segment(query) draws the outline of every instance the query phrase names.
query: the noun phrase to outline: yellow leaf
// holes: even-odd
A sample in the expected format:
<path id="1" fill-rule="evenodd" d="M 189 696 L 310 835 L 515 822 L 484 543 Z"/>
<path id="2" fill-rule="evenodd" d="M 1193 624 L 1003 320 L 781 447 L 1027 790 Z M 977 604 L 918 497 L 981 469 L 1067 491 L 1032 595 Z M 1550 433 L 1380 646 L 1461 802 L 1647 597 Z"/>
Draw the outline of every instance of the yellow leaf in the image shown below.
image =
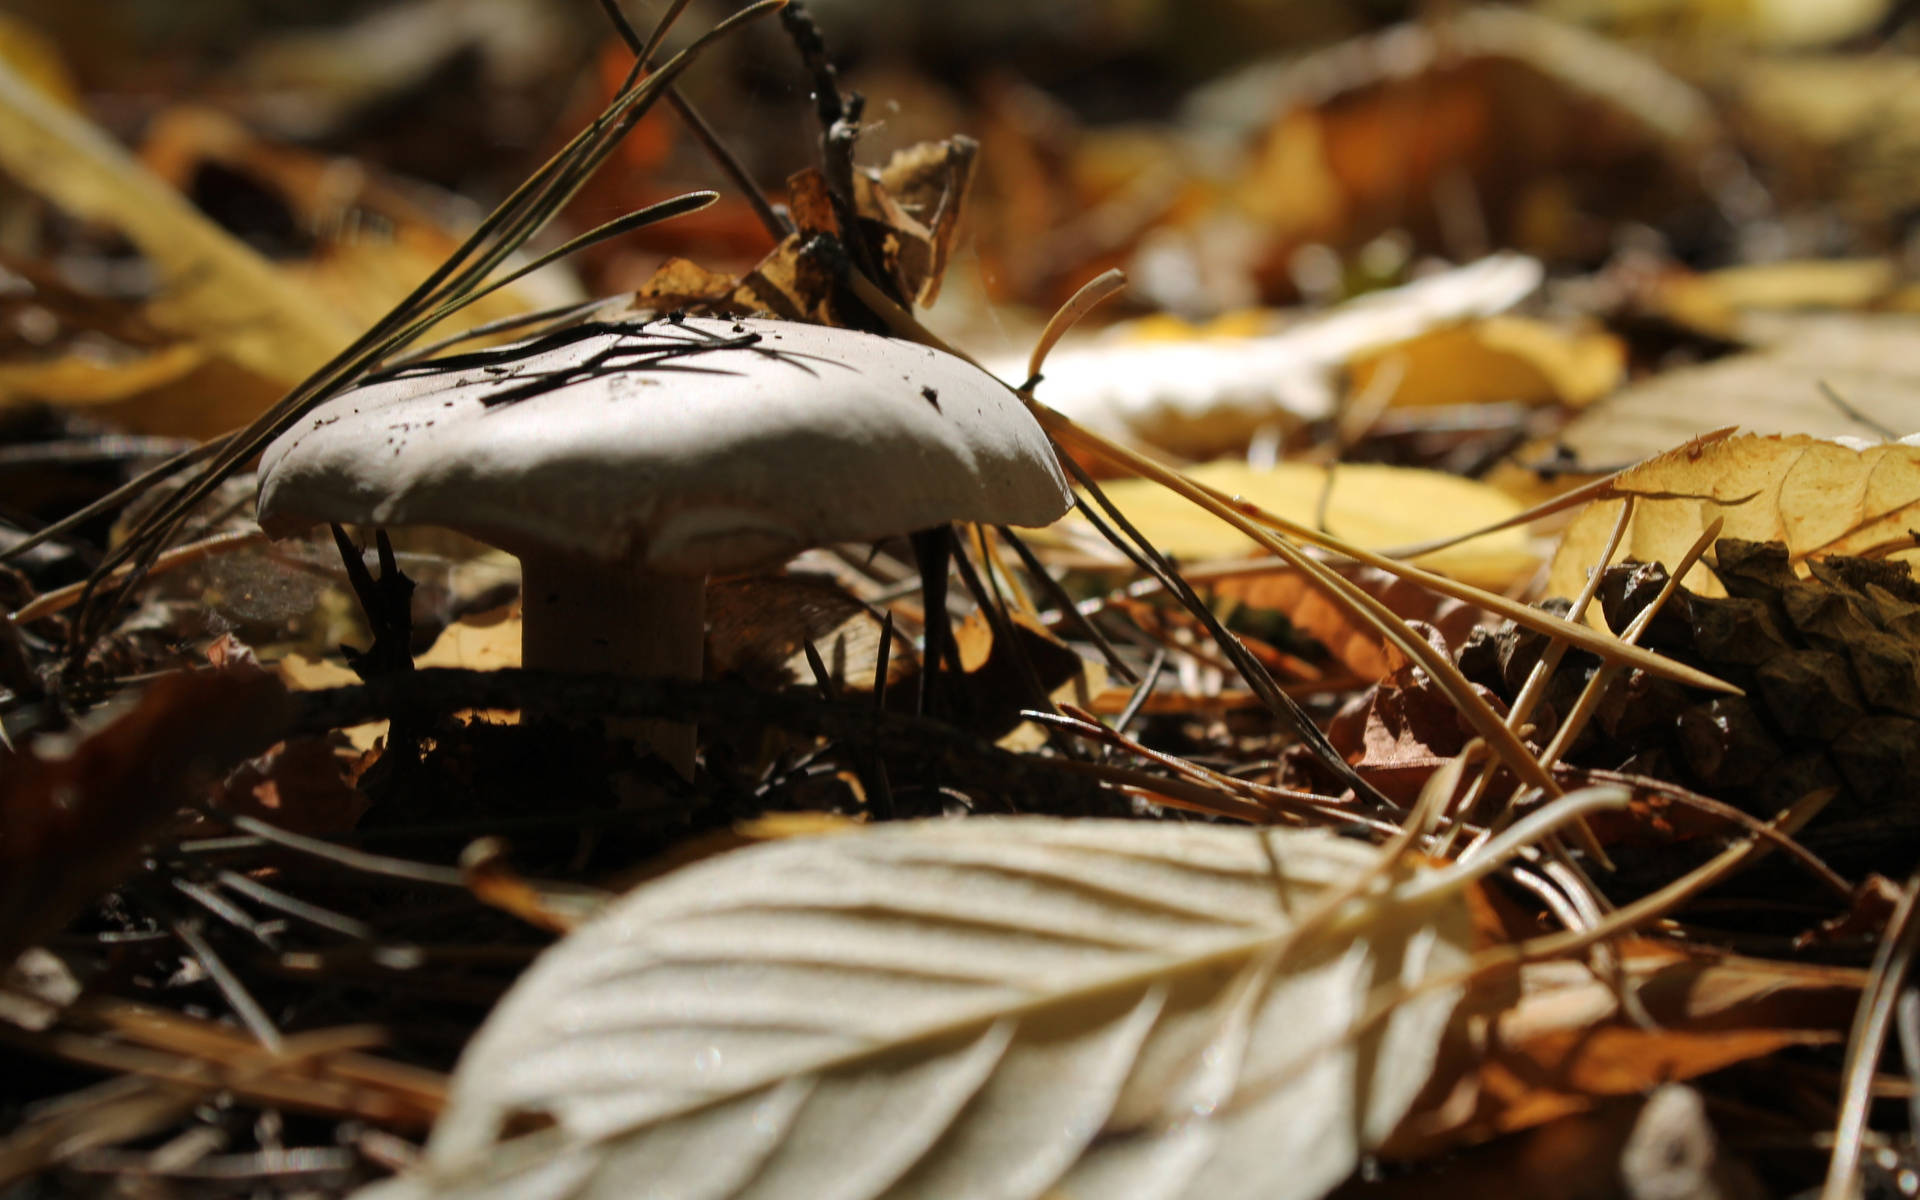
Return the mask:
<path id="1" fill-rule="evenodd" d="M 1661 283 L 1661 300 L 1684 313 L 1714 306 L 1736 311 L 1827 308 L 1852 309 L 1867 307 L 1891 292 L 1899 279 L 1893 263 L 1885 258 L 1822 261 L 1806 260 L 1734 267 L 1697 275 L 1677 275 Z"/>
<path id="2" fill-rule="evenodd" d="M 1389 401 L 1396 406 L 1426 406 L 1510 402 L 1583 406 L 1614 390 L 1624 374 L 1626 352 L 1617 338 L 1602 332 L 1571 332 L 1535 319 L 1502 316 L 1435 331 L 1367 354 L 1352 363 L 1352 389 L 1357 394 L 1367 392 L 1386 370 L 1398 379 Z"/>
<path id="3" fill-rule="evenodd" d="M 360 678 L 342 663 L 295 652 L 287 655 L 272 664 L 272 670 L 291 691 L 319 690 L 360 684 Z M 355 751 L 363 754 L 374 749 L 385 735 L 389 723 L 382 720 L 346 727 L 341 731 Z"/>
<path id="4" fill-rule="evenodd" d="M 461 242 L 412 196 L 356 162 L 262 139 L 234 118 L 212 109 L 184 103 L 159 114 L 149 127 L 139 149 L 140 162 L 162 182 L 186 194 L 210 166 L 242 177 L 272 196 L 306 240 L 293 242 L 273 262 L 297 292 L 358 328 L 377 323 L 456 250 Z M 540 282 L 555 275 L 551 271 L 481 298 L 448 321 L 434 336 L 483 322 L 582 299 L 575 289 Z"/>
<path id="5" fill-rule="evenodd" d="M 177 344 L 120 362 L 105 362 L 74 355 L 38 362 L 0 364 L 0 404 L 31 401 L 71 405 L 95 405 L 116 402 L 184 378 L 206 361 L 206 352 L 191 344 Z"/>
<path id="6" fill-rule="evenodd" d="M 448 626 L 426 652 L 415 658 L 417 668 L 441 667 L 488 670 L 520 666 L 521 623 L 517 606 L 471 614 Z M 357 685 L 359 677 L 339 659 L 315 657 L 297 650 L 273 662 L 272 669 L 292 691 L 305 691 Z M 385 735 L 389 724 L 383 720 L 345 728 L 344 732 L 352 746 L 362 754 L 373 749 Z M 493 720 L 510 724 L 517 718 L 508 714 L 493 714 Z"/>
<path id="7" fill-rule="evenodd" d="M 22 80 L 62 105 L 73 107 L 78 103 L 78 91 L 54 41 L 38 29 L 19 18 L 0 13 L 0 62 L 11 68 Z"/>
<path id="8" fill-rule="evenodd" d="M 1340 232 L 1352 201 L 1329 163 L 1326 125 L 1318 113 L 1300 109 L 1288 113 L 1270 127 L 1252 156 L 1251 165 L 1234 196 L 1247 214 L 1282 234 L 1307 238 Z"/>
<path id="9" fill-rule="evenodd" d="M 1131 342 L 1182 342 L 1207 339 L 1230 339 L 1268 336 L 1285 327 L 1286 317 L 1279 309 L 1237 309 L 1203 322 L 1194 322 L 1170 313 L 1157 313 L 1132 320 L 1116 328 L 1116 334 Z"/>
<path id="10" fill-rule="evenodd" d="M 203 338 L 238 364 L 258 374 L 288 384 L 299 381 L 350 340 L 352 330 L 332 312 L 302 295 L 278 269 L 199 213 L 186 198 L 164 185 L 100 129 L 48 98 L 5 61 L 0 61 L 0 169 L 71 215 L 112 225 L 136 244 L 160 270 L 166 290 L 151 312 L 154 321 L 182 334 Z"/>
<path id="11" fill-rule="evenodd" d="M 1551 0 L 1541 7 L 1547 14 L 1609 28 L 1621 33 L 1646 37 L 1688 35 L 1716 46 L 1732 43 L 1783 50 L 1825 45 L 1864 33 L 1885 17 L 1891 0 L 1631 0 Z"/>
<path id="12" fill-rule="evenodd" d="M 87 408 L 89 417 L 126 432 L 168 437 L 208 438 L 248 422 L 284 391 L 284 384 L 241 367 L 199 337 L 172 338 L 148 319 L 144 305 L 101 297 L 67 286 L 48 264 L 23 260 L 14 265 L 30 285 L 36 302 L 57 318 L 55 336 L 36 354 L 0 363 L 0 408 L 25 403 Z"/>
<path id="13" fill-rule="evenodd" d="M 425 653 L 416 657 L 416 666 L 422 668 L 441 667 L 487 670 L 516 667 L 521 664 L 522 627 L 518 607 L 468 615 L 448 626 Z"/>
<path id="14" fill-rule="evenodd" d="M 1330 532 L 1364 546 L 1383 549 L 1426 542 L 1492 525 L 1518 514 L 1521 506 L 1501 492 L 1477 482 L 1439 472 L 1365 464 L 1344 464 L 1332 470 L 1330 494 L 1327 467 L 1285 462 L 1269 470 L 1258 470 L 1238 461 L 1218 461 L 1189 470 L 1189 476 L 1303 524 L 1313 524 L 1326 492 L 1325 525 Z M 1252 540 L 1157 485 L 1136 479 L 1103 484 L 1105 492 L 1156 547 L 1187 561 L 1242 557 L 1258 551 Z M 1487 588 L 1504 588 L 1537 566 L 1523 530 L 1515 528 L 1417 559 L 1421 565 Z"/>
<path id="15" fill-rule="evenodd" d="M 1816 438 L 1743 436 L 1704 446 L 1675 450 L 1642 463 L 1619 477 L 1618 488 L 1640 495 L 1618 557 L 1673 564 L 1716 516 L 1725 519 L 1723 535 L 1749 541 L 1783 541 L 1794 561 L 1837 554 L 1856 555 L 1912 545 L 1912 528 L 1920 523 L 1920 447 L 1890 442 L 1863 450 Z M 1552 562 L 1547 587 L 1550 595 L 1575 595 L 1597 561 L 1623 501 L 1609 500 L 1593 503 L 1569 527 Z M 1712 596 L 1725 593 L 1705 564 L 1694 567 L 1684 581 L 1689 588 Z M 1912 550 L 1893 557 L 1912 560 Z"/>

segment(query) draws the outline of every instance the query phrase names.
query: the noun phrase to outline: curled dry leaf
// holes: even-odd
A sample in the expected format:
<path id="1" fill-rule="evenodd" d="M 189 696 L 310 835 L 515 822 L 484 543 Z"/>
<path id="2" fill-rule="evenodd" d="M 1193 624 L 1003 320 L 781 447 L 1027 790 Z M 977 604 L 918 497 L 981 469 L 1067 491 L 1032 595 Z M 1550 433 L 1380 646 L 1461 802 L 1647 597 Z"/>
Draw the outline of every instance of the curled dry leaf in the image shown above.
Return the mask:
<path id="1" fill-rule="evenodd" d="M 1030 819 L 899 824 L 869 833 L 770 844 L 708 860 L 635 891 L 538 961 L 470 1044 L 420 1168 L 361 1196 L 629 1196 L 637 1180 L 666 1196 L 1312 1197 L 1325 1193 L 1400 1119 L 1426 1079 L 1460 991 L 1441 982 L 1465 965 L 1471 933 L 1465 898 L 1406 868 L 1380 869 L 1377 849 L 1319 832 Z M 1378 999 L 1426 983 L 1375 1023 L 1360 1022 Z"/>
<path id="2" fill-rule="evenodd" d="M 816 168 L 803 169 L 788 180 L 787 209 L 796 229 L 739 277 L 708 270 L 683 258 L 670 258 L 627 300 L 629 311 L 656 313 L 682 309 L 713 316 L 764 314 L 831 325 L 859 326 L 836 308 L 834 271 L 810 243 L 822 234 L 844 242 L 856 235 L 871 252 L 888 282 L 904 297 L 927 306 L 938 297 L 977 149 L 970 138 L 957 136 L 943 141 L 923 143 L 897 152 L 882 169 L 863 168 L 855 175 L 854 215 L 860 229 L 844 229 L 825 176 Z"/>
<path id="3" fill-rule="evenodd" d="M 1914 525 L 1920 524 L 1920 447 L 1891 443 L 1860 450 L 1814 437 L 1744 437 L 1672 451 L 1644 462 L 1618 477 L 1616 489 L 1639 497 L 1618 558 L 1673 564 L 1715 517 L 1725 518 L 1723 536 L 1756 542 L 1781 541 L 1793 562 L 1833 555 L 1885 555 L 1912 558 Z M 1598 561 L 1623 501 L 1605 500 L 1590 505 L 1567 530 L 1550 566 L 1547 595 L 1575 596 Z M 1727 594 L 1705 563 L 1688 573 L 1683 583 L 1693 592 L 1713 597 Z"/>

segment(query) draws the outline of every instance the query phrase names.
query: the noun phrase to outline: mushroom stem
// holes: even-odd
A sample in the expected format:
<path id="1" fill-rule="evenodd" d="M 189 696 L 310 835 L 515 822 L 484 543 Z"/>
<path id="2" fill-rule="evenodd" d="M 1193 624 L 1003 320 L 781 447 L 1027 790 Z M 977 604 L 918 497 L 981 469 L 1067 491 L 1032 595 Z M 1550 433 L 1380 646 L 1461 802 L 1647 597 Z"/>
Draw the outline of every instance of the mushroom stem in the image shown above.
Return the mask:
<path id="1" fill-rule="evenodd" d="M 700 679 L 704 668 L 704 576 L 658 574 L 635 562 L 540 550 L 522 553 L 523 663 L 527 667 L 584 673 L 613 673 L 638 678 Z M 608 720 L 608 734 L 636 742 L 662 757 L 687 779 L 693 776 L 696 739 L 693 725 L 659 720 Z"/>

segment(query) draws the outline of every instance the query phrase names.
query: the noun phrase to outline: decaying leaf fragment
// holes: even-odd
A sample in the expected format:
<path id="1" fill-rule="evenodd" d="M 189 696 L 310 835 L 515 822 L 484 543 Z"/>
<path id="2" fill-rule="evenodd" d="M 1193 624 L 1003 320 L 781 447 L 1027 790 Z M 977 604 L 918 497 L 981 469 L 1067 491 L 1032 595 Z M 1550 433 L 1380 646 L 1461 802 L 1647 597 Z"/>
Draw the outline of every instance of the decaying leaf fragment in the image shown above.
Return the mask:
<path id="1" fill-rule="evenodd" d="M 362 1196 L 629 1196 L 637 1179 L 661 1196 L 1313 1197 L 1325 1193 L 1397 1122 L 1427 1078 L 1460 990 L 1443 984 L 1468 957 L 1469 912 L 1458 892 L 1423 889 L 1417 867 L 1380 871 L 1376 849 L 1319 832 L 1030 819 L 906 823 L 855 835 L 774 843 L 708 860 L 639 889 L 540 959 L 470 1044 L 420 1168 Z M 1397 1004 L 1383 1021 L 1353 1027 L 1375 1003 L 1423 980 L 1436 986 Z"/>

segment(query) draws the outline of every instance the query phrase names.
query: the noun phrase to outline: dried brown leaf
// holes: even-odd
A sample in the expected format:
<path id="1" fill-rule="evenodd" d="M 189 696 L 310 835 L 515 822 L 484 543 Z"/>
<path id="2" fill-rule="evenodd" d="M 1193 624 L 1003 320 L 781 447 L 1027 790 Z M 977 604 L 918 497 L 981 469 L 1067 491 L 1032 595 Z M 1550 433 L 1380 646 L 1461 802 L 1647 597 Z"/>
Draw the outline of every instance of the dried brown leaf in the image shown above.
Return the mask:
<path id="1" fill-rule="evenodd" d="M 1415 1159 L 1589 1108 L 1603 1097 L 1640 1094 L 1663 1082 L 1686 1079 L 1794 1046 L 1831 1045 L 1844 1040 L 1864 976 L 1859 970 L 1705 955 L 1662 942 L 1630 941 L 1617 949 L 1624 981 L 1656 1025 L 1644 1028 L 1622 1009 L 1614 985 L 1580 962 L 1544 962 L 1523 968 L 1517 989 L 1509 983 L 1470 995 L 1431 1088 L 1385 1149 L 1390 1157 Z"/>
<path id="2" fill-rule="evenodd" d="M 244 671 L 174 673 L 149 688 L 130 706 L 89 729 L 40 737 L 8 756 L 0 776 L 0 962 L 62 926 L 78 907 L 117 883 L 137 862 L 145 839 L 231 761 L 262 748 L 284 721 L 284 689 L 271 675 Z"/>
<path id="3" fill-rule="evenodd" d="M 872 688 L 883 625 L 872 609 L 827 577 L 795 573 L 749 575 L 714 581 L 708 586 L 709 667 L 715 675 L 736 673 L 766 688 L 815 683 L 803 647 L 810 640 L 837 687 L 856 690 Z M 917 657 L 905 639 L 896 638 L 888 653 L 888 686 L 901 684 L 915 674 Z"/>
<path id="4" fill-rule="evenodd" d="M 1357 623 L 1298 571 L 1283 569 L 1264 574 L 1222 578 L 1211 584 L 1212 591 L 1250 607 L 1283 613 L 1295 629 L 1321 642 L 1332 656 L 1364 680 L 1376 682 L 1407 664 L 1403 655 L 1382 640 L 1375 629 Z M 1397 618 L 1427 622 L 1439 630 L 1449 644 L 1459 646 L 1486 614 L 1476 607 L 1429 591 L 1415 584 L 1372 567 L 1350 566 L 1340 572 L 1383 603 Z"/>

